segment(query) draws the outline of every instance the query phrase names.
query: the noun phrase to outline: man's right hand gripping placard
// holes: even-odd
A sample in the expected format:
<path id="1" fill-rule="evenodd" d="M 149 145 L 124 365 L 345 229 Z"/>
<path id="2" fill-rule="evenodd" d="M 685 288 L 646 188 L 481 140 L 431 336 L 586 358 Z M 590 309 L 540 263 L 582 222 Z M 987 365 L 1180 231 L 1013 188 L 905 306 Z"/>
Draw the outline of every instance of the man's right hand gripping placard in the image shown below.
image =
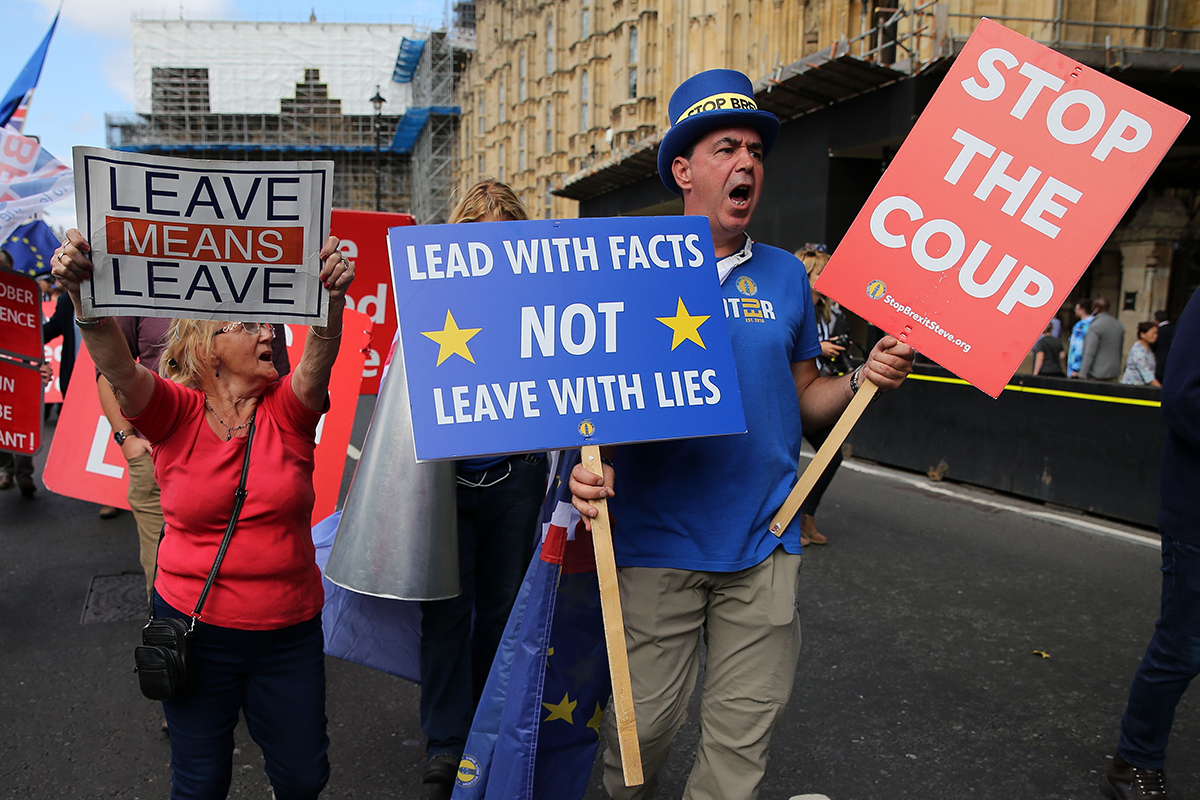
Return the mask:
<path id="1" fill-rule="evenodd" d="M 843 240 L 817 284 L 819 290 L 994 397 L 998 395 L 1187 122 L 1188 116 L 996 23 L 984 19 L 978 26 Z"/>

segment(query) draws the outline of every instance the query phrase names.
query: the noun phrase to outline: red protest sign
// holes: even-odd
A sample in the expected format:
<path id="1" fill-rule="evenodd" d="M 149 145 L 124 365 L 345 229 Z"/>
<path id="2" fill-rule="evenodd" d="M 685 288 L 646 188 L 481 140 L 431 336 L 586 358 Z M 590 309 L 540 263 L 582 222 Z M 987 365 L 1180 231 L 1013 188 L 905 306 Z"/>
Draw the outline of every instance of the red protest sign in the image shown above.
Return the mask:
<path id="1" fill-rule="evenodd" d="M 42 346 L 40 300 L 40 291 L 35 280 L 30 277 L 8 269 L 0 268 L 0 352 L 22 358 L 40 361 L 42 357 Z"/>
<path id="2" fill-rule="evenodd" d="M 984 19 L 972 35 L 818 280 L 816 288 L 994 397 L 998 395 L 1186 123 L 1188 116 L 996 23 Z"/>
<path id="3" fill-rule="evenodd" d="M 362 394 L 377 394 L 382 371 L 382 364 L 397 330 L 396 305 L 392 289 L 392 274 L 387 248 L 387 231 L 389 227 L 415 225 L 415 219 L 409 214 L 366 212 L 333 209 L 331 220 L 331 233 L 341 240 L 340 248 L 355 267 L 356 276 L 347 296 L 347 307 L 367 315 L 374 324 L 373 341 L 364 363 Z"/>
<path id="4" fill-rule="evenodd" d="M 63 399 L 61 388 L 61 371 L 62 337 L 57 337 L 50 342 L 43 345 L 43 360 L 51 364 L 53 377 L 45 387 L 43 399 L 45 403 L 61 403 Z M 42 300 L 42 313 L 44 319 L 52 316 L 56 308 L 56 301 Z"/>
<path id="5" fill-rule="evenodd" d="M 11 359 L 0 357 L 0 450 L 26 454 L 36 453 L 41 445 L 42 394 L 41 375 L 37 368 Z"/>
<path id="6" fill-rule="evenodd" d="M 128 481 L 125 458 L 112 436 L 112 429 L 100 406 L 92 360 L 85 347 L 81 347 L 76 357 L 72 395 L 65 400 L 47 458 L 43 479 L 48 489 L 62 495 L 90 502 L 128 509 L 127 495 Z M 330 408 L 318 428 L 314 475 L 317 498 L 312 519 L 314 523 L 334 512 L 359 392 L 364 351 L 370 334 L 370 322 L 355 312 L 345 312 L 343 318 L 344 334 L 330 382 Z M 281 332 L 296 344 L 289 348 L 289 359 L 293 368 L 300 362 L 305 326 L 286 326 L 290 331 Z"/>

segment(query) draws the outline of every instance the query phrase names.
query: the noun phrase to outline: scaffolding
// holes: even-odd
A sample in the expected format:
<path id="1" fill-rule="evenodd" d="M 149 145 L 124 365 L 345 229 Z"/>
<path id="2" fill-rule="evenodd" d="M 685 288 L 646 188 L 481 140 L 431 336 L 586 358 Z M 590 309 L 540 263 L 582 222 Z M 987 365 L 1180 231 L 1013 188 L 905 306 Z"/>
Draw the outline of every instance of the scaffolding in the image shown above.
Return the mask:
<path id="1" fill-rule="evenodd" d="M 369 90 L 382 82 L 389 97 L 385 110 L 403 112 L 408 104 L 409 89 L 389 83 L 400 41 L 412 26 L 335 24 L 134 21 L 135 106 L 137 113 L 105 115 L 108 147 L 120 150 L 233 161 L 330 160 L 334 162 L 333 203 L 340 208 L 375 209 L 377 183 L 383 211 L 411 210 L 410 155 L 390 150 L 391 134 L 401 119 L 402 113 L 373 114 Z M 259 45 L 248 50 L 241 46 L 252 39 Z M 337 97 L 331 84 L 350 96 Z M 342 45 L 316 49 L 317 43 Z"/>
<path id="2" fill-rule="evenodd" d="M 429 34 L 413 77 L 413 110 L 428 109 L 429 115 L 416 140 L 412 162 L 413 187 L 412 204 L 413 213 L 420 224 L 443 223 L 449 219 L 453 191 L 455 139 L 458 125 L 458 109 L 454 105 L 455 48 L 445 31 L 436 31 Z"/>
<path id="3" fill-rule="evenodd" d="M 304 81 L 297 83 L 294 97 L 280 99 L 280 114 L 210 113 L 207 101 L 209 93 L 207 69 L 155 68 L 154 104 L 150 114 L 106 114 L 107 142 L 111 149 L 232 161 L 330 160 L 334 162 L 333 206 L 354 209 L 374 209 L 376 186 L 375 155 L 379 146 L 382 209 L 392 212 L 411 208 L 410 161 L 409 156 L 392 152 L 376 131 L 376 121 L 372 115 L 343 115 L 340 101 L 330 97 L 317 69 L 305 69 Z M 391 131 L 401 121 L 399 116 L 381 115 L 377 124 L 382 131 Z"/>

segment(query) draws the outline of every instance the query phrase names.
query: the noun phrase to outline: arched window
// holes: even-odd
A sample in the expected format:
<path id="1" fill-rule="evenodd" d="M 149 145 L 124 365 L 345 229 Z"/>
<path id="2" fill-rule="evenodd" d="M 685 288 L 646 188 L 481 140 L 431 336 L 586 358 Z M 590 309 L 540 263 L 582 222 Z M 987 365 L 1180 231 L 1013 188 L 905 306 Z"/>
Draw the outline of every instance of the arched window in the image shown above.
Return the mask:
<path id="1" fill-rule="evenodd" d="M 497 177 L 500 182 L 505 182 L 505 146 L 503 142 L 498 145 L 498 166 Z"/>
<path id="2" fill-rule="evenodd" d="M 506 120 L 506 89 L 504 79 L 500 77 L 498 84 L 498 122 L 503 124 Z"/>
<path id="3" fill-rule="evenodd" d="M 553 19 L 552 16 L 547 18 L 546 33 L 546 70 L 547 74 L 555 72 L 555 40 Z"/>
<path id="4" fill-rule="evenodd" d="M 545 104 L 545 143 L 544 151 L 547 156 L 553 152 L 553 125 L 554 127 L 552 102 L 548 99 Z"/>
<path id="5" fill-rule="evenodd" d="M 523 51 L 519 58 L 519 89 L 518 93 L 519 101 L 523 102 L 527 99 L 526 82 L 526 75 L 527 71 L 526 64 L 526 56 Z"/>
<path id="6" fill-rule="evenodd" d="M 581 0 L 581 9 L 580 13 L 581 29 L 581 39 L 586 39 L 590 37 L 591 33 L 590 8 L 590 0 Z"/>
<path id="7" fill-rule="evenodd" d="M 482 92 L 481 93 L 478 102 L 478 134 L 482 136 L 485 132 L 485 98 Z"/>
<path id="8" fill-rule="evenodd" d="M 581 72 L 580 87 L 580 126 L 581 130 L 586 130 L 590 129 L 589 97 L 589 77 L 587 69 Z"/>
<path id="9" fill-rule="evenodd" d="M 524 172 L 526 168 L 526 129 L 523 123 L 519 128 L 519 133 L 518 140 L 519 144 L 518 157 L 518 172 Z"/>
<path id="10" fill-rule="evenodd" d="M 636 65 L 638 62 L 638 30 L 636 26 L 630 26 L 628 37 L 628 65 Z"/>

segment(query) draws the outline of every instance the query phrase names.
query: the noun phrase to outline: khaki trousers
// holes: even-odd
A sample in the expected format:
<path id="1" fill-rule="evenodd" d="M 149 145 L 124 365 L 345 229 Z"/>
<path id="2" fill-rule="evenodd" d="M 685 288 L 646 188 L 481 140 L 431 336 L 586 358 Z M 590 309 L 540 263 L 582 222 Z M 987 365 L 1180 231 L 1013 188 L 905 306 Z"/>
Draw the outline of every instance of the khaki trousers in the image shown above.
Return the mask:
<path id="1" fill-rule="evenodd" d="M 801 557 L 778 549 L 761 564 L 733 574 L 657 568 L 620 568 L 619 581 L 645 784 L 638 787 L 624 787 L 614 715 L 606 714 L 607 747 L 604 759 L 604 785 L 613 800 L 648 800 L 655 796 L 658 772 L 666 760 L 674 736 L 684 721 L 698 675 L 701 635 L 707 648 L 706 677 L 700 700 L 701 739 L 683 800 L 754 800 L 765 772 L 767 753 L 774 725 L 791 696 L 800 648 L 800 625 L 795 601 Z"/>
<path id="2" fill-rule="evenodd" d="M 140 562 L 146 578 L 148 596 L 152 589 L 152 585 L 158 545 L 164 519 L 160 503 L 160 491 L 155 480 L 151 455 L 147 453 L 139 456 L 128 462 L 129 484 L 127 498 L 137 526 L 139 539 Z"/>

